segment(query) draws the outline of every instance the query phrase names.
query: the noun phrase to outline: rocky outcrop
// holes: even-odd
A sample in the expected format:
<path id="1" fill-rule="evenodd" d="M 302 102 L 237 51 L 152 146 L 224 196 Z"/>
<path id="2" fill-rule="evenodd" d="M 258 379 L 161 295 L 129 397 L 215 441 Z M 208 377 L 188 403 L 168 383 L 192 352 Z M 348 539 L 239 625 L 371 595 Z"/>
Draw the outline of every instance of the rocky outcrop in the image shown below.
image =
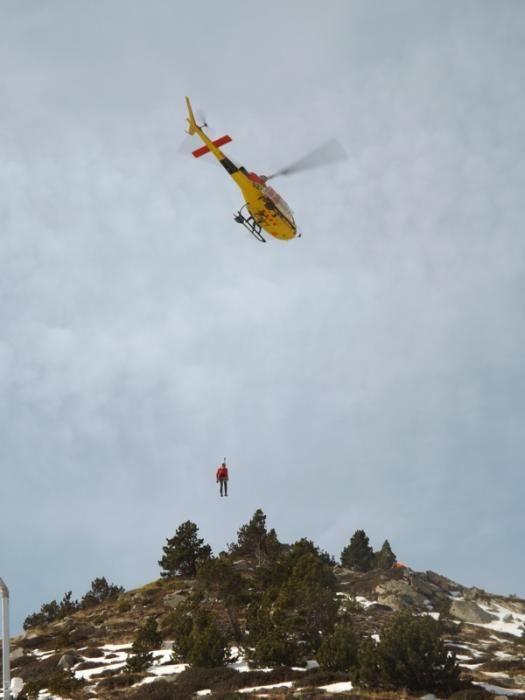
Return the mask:
<path id="1" fill-rule="evenodd" d="M 450 615 L 455 618 L 463 622 L 478 624 L 486 624 L 498 618 L 482 609 L 478 604 L 473 601 L 467 600 L 452 600 L 450 607 Z"/>
<path id="2" fill-rule="evenodd" d="M 165 595 L 163 599 L 164 605 L 171 608 L 175 609 L 179 605 L 185 601 L 186 597 L 177 592 L 176 592 Z"/>
<path id="3" fill-rule="evenodd" d="M 399 580 L 382 581 L 376 588 L 377 600 L 379 604 L 387 606 L 394 610 L 398 610 L 411 607 L 421 608 L 425 607 L 426 598 L 406 582 Z"/>
<path id="4" fill-rule="evenodd" d="M 430 570 L 427 570 L 424 574 L 420 574 L 417 578 L 424 579 L 436 589 L 444 593 L 461 590 L 462 586 L 444 576 Z"/>
<path id="5" fill-rule="evenodd" d="M 24 648 L 20 647 L 16 647 L 11 651 L 10 656 L 10 662 L 12 663 L 17 661 L 22 658 L 25 654 Z"/>
<path id="6" fill-rule="evenodd" d="M 72 668 L 76 664 L 82 661 L 82 657 L 78 656 L 77 654 L 69 653 L 65 653 L 59 658 L 57 665 L 60 668 L 64 670 L 68 670 Z"/>

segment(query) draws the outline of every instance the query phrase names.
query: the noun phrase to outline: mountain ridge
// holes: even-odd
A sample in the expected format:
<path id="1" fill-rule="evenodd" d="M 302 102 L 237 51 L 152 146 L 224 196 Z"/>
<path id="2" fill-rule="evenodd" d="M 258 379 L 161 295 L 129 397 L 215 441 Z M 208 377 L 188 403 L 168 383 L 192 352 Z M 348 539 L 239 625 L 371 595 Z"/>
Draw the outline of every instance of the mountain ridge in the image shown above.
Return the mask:
<path id="1" fill-rule="evenodd" d="M 170 685 L 175 689 L 187 665 L 171 660 L 173 612 L 195 592 L 196 578 L 189 576 L 176 576 L 156 580 L 133 590 L 121 592 L 117 597 L 74 612 L 62 619 L 41 627 L 33 627 L 11 640 L 12 676 L 23 679 L 27 687 L 46 670 L 61 669 L 85 684 L 60 695 L 41 688 L 35 698 L 98 698 L 105 700 L 130 697 L 147 683 L 153 694 L 155 686 Z M 476 587 L 467 587 L 432 571 L 417 572 L 405 567 L 359 572 L 335 564 L 333 569 L 337 582 L 337 599 L 350 616 L 357 634 L 379 637 L 396 612 L 405 610 L 417 615 L 427 615 L 447 621 L 444 639 L 447 649 L 456 654 L 463 680 L 496 695 L 525 694 L 525 646 L 522 641 L 521 631 L 525 622 L 525 600 L 516 597 L 491 594 Z M 299 678 L 308 682 L 303 693 L 312 698 L 312 682 L 319 697 L 358 697 L 356 688 L 337 677 L 333 683 L 322 683 L 323 677 L 314 678 L 312 665 L 301 671 L 291 669 L 289 680 L 283 680 L 274 688 L 265 688 L 268 693 L 302 693 Z M 135 675 L 129 687 L 123 681 L 126 662 L 131 654 L 137 631 L 147 618 L 157 619 L 162 643 L 154 650 L 152 662 L 139 679 Z M 239 697 L 249 698 L 257 696 L 258 691 L 248 692 L 247 688 L 273 684 L 253 684 L 254 679 L 241 648 L 231 644 L 237 657 L 226 667 L 244 674 L 248 685 L 235 689 L 244 692 Z M 246 558 L 233 558 L 233 567 L 249 580 L 257 571 L 259 564 Z M 208 687 L 197 687 L 195 693 L 209 691 L 210 697 L 228 697 L 219 689 L 213 690 L 213 678 L 207 673 Z M 185 696 L 181 686 L 178 698 L 193 697 L 194 693 Z M 265 670 L 265 679 L 270 680 L 276 676 Z M 246 610 L 240 613 L 244 622 Z M 384 692 L 375 697 L 388 697 Z"/>

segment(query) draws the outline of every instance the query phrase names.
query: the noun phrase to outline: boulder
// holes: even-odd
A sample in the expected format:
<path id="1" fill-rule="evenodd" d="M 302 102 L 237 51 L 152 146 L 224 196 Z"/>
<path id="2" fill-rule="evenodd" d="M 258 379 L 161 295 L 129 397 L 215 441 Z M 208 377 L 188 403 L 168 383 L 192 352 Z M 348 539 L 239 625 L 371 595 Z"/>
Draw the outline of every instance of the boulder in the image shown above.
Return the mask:
<path id="1" fill-rule="evenodd" d="M 77 663 L 81 660 L 79 657 L 71 653 L 64 653 L 58 661 L 57 666 L 63 670 L 69 670 Z"/>
<path id="2" fill-rule="evenodd" d="M 430 570 L 427 570 L 423 575 L 427 581 L 441 591 L 446 593 L 455 590 L 463 588 L 458 584 L 444 576 Z"/>
<path id="3" fill-rule="evenodd" d="M 96 636 L 96 632 L 97 628 L 93 625 L 89 624 L 80 624 L 73 628 L 68 632 L 69 642 L 71 644 L 77 645 L 79 643 L 92 638 Z"/>
<path id="4" fill-rule="evenodd" d="M 464 595 L 465 599 L 469 601 L 473 601 L 481 598 L 484 599 L 487 597 L 487 593 L 484 590 L 477 587 L 471 587 L 464 590 Z"/>
<path id="5" fill-rule="evenodd" d="M 24 682 L 22 678 L 18 677 L 12 677 L 10 686 L 11 694 L 15 700 L 21 692 L 24 686 Z"/>
<path id="6" fill-rule="evenodd" d="M 394 595 L 388 595 L 384 594 L 386 595 L 381 596 L 381 602 L 378 608 L 387 608 L 397 612 L 408 607 L 405 601 L 398 597 Z"/>
<path id="7" fill-rule="evenodd" d="M 485 611 L 473 601 L 467 600 L 452 600 L 450 607 L 450 615 L 458 619 L 463 622 L 479 624 L 486 624 L 498 618 Z"/>
<path id="8" fill-rule="evenodd" d="M 411 578 L 411 585 L 414 590 L 428 598 L 436 594 L 437 591 L 439 591 L 436 586 L 426 581 L 418 575 L 413 575 Z"/>
<path id="9" fill-rule="evenodd" d="M 385 605 L 395 610 L 411 607 L 425 607 L 425 597 L 404 581 L 394 580 L 389 580 L 383 582 L 376 586 L 377 602 L 382 605 Z"/>
<path id="10" fill-rule="evenodd" d="M 179 605 L 185 601 L 186 597 L 177 592 L 176 592 L 165 595 L 163 601 L 165 606 L 175 609 Z"/>
<path id="11" fill-rule="evenodd" d="M 248 561 L 243 559 L 241 559 L 233 561 L 233 566 L 234 566 L 236 570 L 246 572 L 254 570 L 255 567 L 254 564 Z"/>
<path id="12" fill-rule="evenodd" d="M 525 601 L 521 599 L 515 598 L 509 598 L 502 601 L 500 601 L 505 607 L 517 613 L 521 614 L 525 614 Z"/>
<path id="13" fill-rule="evenodd" d="M 11 653 L 10 654 L 10 662 L 13 663 L 24 656 L 25 652 L 23 648 L 21 647 L 15 647 Z"/>

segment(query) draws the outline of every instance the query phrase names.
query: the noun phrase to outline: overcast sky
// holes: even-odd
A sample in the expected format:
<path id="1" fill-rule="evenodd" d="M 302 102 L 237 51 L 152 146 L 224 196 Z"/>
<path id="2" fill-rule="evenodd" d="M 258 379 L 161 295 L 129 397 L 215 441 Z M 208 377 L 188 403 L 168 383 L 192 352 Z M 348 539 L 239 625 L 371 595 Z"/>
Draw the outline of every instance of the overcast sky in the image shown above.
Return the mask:
<path id="1" fill-rule="evenodd" d="M 307 536 L 337 557 L 356 529 L 363 528 L 376 549 L 388 538 L 399 559 L 417 570 L 433 569 L 465 584 L 525 596 L 524 526 L 525 370 L 525 305 L 523 199 L 525 188 L 525 4 L 519 0 L 442 1 L 216 2 L 26 0 L 0 4 L 0 424 L 1 488 L 0 574 L 11 590 L 13 632 L 19 632 L 25 617 L 69 589 L 79 599 L 99 575 L 129 589 L 159 577 L 162 548 L 181 522 L 191 518 L 217 554 L 260 506 L 283 542 Z M 185 94 L 204 109 L 216 136 L 229 132 L 234 142 L 225 148 L 235 160 L 260 173 L 273 172 L 335 134 L 349 155 L 345 163 L 274 182 L 293 209 L 303 238 L 259 244 L 231 219 L 243 198 L 219 164 L 186 155 L 198 142 L 185 134 Z M 213 473 L 224 456 L 231 467 L 230 498 L 219 499 Z"/>

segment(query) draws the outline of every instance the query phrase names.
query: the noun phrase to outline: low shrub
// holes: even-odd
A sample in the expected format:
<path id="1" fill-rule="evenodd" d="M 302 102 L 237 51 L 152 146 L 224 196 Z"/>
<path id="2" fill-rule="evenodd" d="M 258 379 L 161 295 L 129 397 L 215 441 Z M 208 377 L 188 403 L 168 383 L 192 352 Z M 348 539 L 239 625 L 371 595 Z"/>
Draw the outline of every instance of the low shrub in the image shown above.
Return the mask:
<path id="1" fill-rule="evenodd" d="M 52 674 L 57 669 L 57 665 L 60 658 L 60 654 L 54 654 L 52 656 L 38 660 L 34 659 L 32 664 L 24 665 L 17 674 L 23 679 L 25 683 L 35 681 L 37 684 L 41 678 L 45 678 Z M 46 687 L 44 684 L 42 687 Z"/>
<path id="2" fill-rule="evenodd" d="M 179 675 L 175 683 L 178 694 L 177 698 L 183 700 L 193 697 L 197 691 L 208 689 L 212 690 L 214 697 L 221 697 L 225 700 L 230 697 L 236 697 L 238 689 L 248 687 L 277 684 L 289 681 L 303 681 L 308 673 L 291 669 L 286 667 L 280 667 L 268 672 L 258 671 L 242 672 L 226 667 L 216 668 L 189 668 Z M 331 679 L 334 674 L 327 674 Z M 346 674 L 343 679 L 347 680 Z M 337 676 L 339 680 L 342 676 Z"/>
<path id="3" fill-rule="evenodd" d="M 90 669 L 97 668 L 100 666 L 100 662 L 94 661 L 83 661 L 76 665 L 75 668 L 77 670 L 86 670 Z"/>
<path id="4" fill-rule="evenodd" d="M 178 688 L 178 681 L 170 682 L 163 679 L 144 685 L 127 694 L 127 700 L 190 700 L 191 695 L 185 695 L 180 692 Z"/>
<path id="5" fill-rule="evenodd" d="M 493 694 L 487 691 L 482 688 L 476 687 L 471 687 L 456 692 L 449 696 L 449 700 L 488 700 L 491 698 L 495 698 Z"/>
<path id="6" fill-rule="evenodd" d="M 92 658 L 104 657 L 104 653 L 103 650 L 98 647 L 92 645 L 82 651 L 82 655 L 85 657 Z"/>
<path id="7" fill-rule="evenodd" d="M 52 672 L 42 673 L 40 676 L 36 675 L 26 682 L 24 686 L 24 693 L 30 698 L 37 698 L 41 690 L 46 689 L 52 694 L 69 697 L 74 697 L 86 684 L 86 680 L 76 678 L 72 672 L 59 670 L 55 670 Z"/>
<path id="8" fill-rule="evenodd" d="M 30 665 L 35 664 L 35 658 L 29 655 L 25 655 L 18 658 L 12 662 L 12 669 L 13 671 Z M 1 663 L 0 666 L 1 668 Z"/>
<path id="9" fill-rule="evenodd" d="M 302 674 L 297 681 L 298 688 L 317 688 L 324 685 L 349 681 L 350 677 L 347 673 L 339 671 L 326 671 L 319 669 L 313 669 Z"/>
<path id="10" fill-rule="evenodd" d="M 131 605 L 130 601 L 124 598 L 120 600 L 117 606 L 117 609 L 119 613 L 125 613 L 131 610 Z"/>
<path id="11" fill-rule="evenodd" d="M 110 690 L 122 688 L 130 687 L 141 680 L 143 676 L 142 674 L 120 673 L 100 680 L 97 687 L 100 689 Z"/>
<path id="12" fill-rule="evenodd" d="M 188 668 L 179 675 L 176 682 L 178 690 L 182 693 L 188 693 L 193 694 L 199 690 L 208 689 L 235 689 L 239 687 L 239 680 L 240 676 L 245 677 L 245 675 L 233 669 L 226 667 L 219 667 L 215 668 Z"/>

